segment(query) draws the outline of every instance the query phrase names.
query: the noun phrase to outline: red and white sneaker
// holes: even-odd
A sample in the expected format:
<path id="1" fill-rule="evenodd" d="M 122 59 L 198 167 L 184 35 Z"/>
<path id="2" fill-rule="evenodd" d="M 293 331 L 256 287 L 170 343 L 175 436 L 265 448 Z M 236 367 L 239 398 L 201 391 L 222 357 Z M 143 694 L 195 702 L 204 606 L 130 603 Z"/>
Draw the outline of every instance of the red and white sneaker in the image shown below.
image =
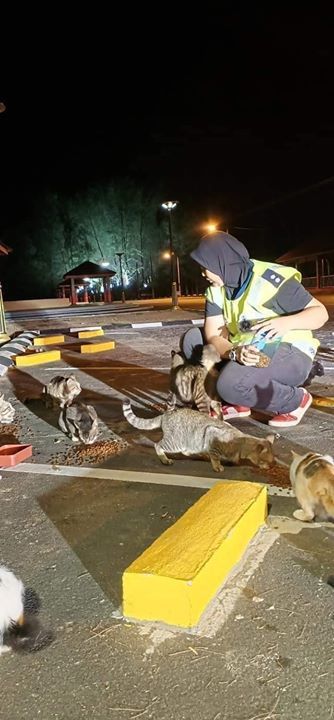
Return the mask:
<path id="1" fill-rule="evenodd" d="M 248 417 L 251 415 L 251 411 L 249 407 L 237 405 L 223 405 L 221 410 L 222 414 L 222 418 L 227 421 L 235 419 Z"/>
<path id="2" fill-rule="evenodd" d="M 307 410 L 312 403 L 313 399 L 311 395 L 307 390 L 303 389 L 303 397 L 301 402 L 298 408 L 290 413 L 284 414 L 280 414 L 273 417 L 268 423 L 270 426 L 283 428 L 286 427 L 292 427 L 298 425 L 302 419 Z"/>

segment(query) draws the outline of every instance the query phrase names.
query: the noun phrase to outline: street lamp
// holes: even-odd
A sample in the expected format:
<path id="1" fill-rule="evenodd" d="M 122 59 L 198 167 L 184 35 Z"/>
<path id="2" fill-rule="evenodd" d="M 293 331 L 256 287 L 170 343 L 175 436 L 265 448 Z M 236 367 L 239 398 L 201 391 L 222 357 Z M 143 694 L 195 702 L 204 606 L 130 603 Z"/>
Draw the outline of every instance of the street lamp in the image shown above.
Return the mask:
<path id="1" fill-rule="evenodd" d="M 120 272 L 121 288 L 121 299 L 122 303 L 125 303 L 125 299 L 124 286 L 123 280 L 122 261 L 122 257 L 124 253 L 125 252 L 119 252 L 115 254 L 119 257 Z"/>
<path id="2" fill-rule="evenodd" d="M 174 252 L 174 253 L 176 261 L 177 281 L 177 293 L 179 297 L 182 294 L 181 287 L 181 280 L 180 267 L 179 256 Z M 167 252 L 164 252 L 162 257 L 165 259 L 170 259 L 170 252 L 166 251 Z"/>
<path id="3" fill-rule="evenodd" d="M 170 201 L 172 200 L 162 203 L 162 208 L 168 212 L 169 224 L 169 239 L 170 249 L 171 271 L 171 285 L 172 307 L 173 310 L 179 309 L 178 306 L 177 283 L 176 280 L 176 259 L 173 247 L 173 238 L 172 225 L 171 214 L 173 210 L 177 207 L 179 201 Z"/>
<path id="4" fill-rule="evenodd" d="M 212 223 L 210 222 L 205 226 L 209 234 L 210 233 L 215 233 L 218 229 L 218 224 L 216 223 Z"/>

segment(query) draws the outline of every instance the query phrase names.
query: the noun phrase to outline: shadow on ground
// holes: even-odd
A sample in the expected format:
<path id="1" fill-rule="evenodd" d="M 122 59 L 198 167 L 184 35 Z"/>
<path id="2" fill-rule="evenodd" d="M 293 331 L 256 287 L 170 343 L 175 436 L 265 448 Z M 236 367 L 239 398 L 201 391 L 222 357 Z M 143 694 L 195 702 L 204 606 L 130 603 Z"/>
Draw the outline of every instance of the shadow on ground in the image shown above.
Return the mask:
<path id="1" fill-rule="evenodd" d="M 117 607 L 121 604 L 122 594 L 121 582 L 123 572 L 135 558 L 139 556 L 161 533 L 174 523 L 207 490 L 201 489 L 134 483 L 127 483 L 110 480 L 100 480 L 75 478 L 42 495 L 38 499 L 40 506 L 98 584 Z"/>

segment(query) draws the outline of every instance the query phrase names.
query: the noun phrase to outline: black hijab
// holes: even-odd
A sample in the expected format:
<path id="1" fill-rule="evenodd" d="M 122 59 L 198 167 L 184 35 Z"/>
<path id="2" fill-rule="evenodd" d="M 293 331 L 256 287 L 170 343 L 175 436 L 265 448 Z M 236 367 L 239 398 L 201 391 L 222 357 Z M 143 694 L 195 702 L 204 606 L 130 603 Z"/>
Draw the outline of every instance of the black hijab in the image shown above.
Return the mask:
<path id="1" fill-rule="evenodd" d="M 226 289 L 227 298 L 230 300 L 237 290 L 244 284 L 251 272 L 253 265 L 249 258 L 249 254 L 246 248 L 241 242 L 231 235 L 225 232 L 220 231 L 216 233 L 207 235 L 202 238 L 199 245 L 195 250 L 191 252 L 191 257 L 199 264 L 203 267 L 219 276 L 222 280 Z"/>

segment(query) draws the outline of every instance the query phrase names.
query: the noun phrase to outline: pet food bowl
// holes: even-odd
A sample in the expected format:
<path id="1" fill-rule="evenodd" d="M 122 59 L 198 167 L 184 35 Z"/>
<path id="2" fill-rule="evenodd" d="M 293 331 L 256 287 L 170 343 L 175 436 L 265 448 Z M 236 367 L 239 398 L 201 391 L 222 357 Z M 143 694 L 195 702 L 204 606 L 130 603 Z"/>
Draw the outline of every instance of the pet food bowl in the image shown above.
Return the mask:
<path id="1" fill-rule="evenodd" d="M 14 466 L 32 456 L 32 445 L 14 444 L 8 444 L 0 446 L 0 467 L 10 467 Z"/>

